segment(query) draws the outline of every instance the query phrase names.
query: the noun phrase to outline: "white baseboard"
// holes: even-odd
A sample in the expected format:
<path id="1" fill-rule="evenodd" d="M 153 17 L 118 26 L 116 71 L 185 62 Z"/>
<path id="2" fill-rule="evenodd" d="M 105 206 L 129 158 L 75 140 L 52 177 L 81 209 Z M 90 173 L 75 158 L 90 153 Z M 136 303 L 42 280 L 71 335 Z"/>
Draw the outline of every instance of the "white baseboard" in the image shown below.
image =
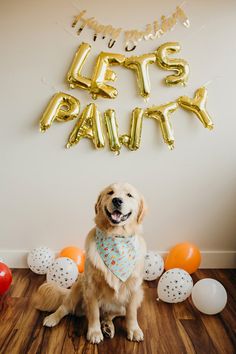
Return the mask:
<path id="1" fill-rule="evenodd" d="M 2 261 L 7 264 L 10 268 L 28 268 L 27 261 L 28 250 L 0 250 L 0 261 Z"/>
<path id="2" fill-rule="evenodd" d="M 236 251 L 201 251 L 202 259 L 200 268 L 236 268 Z M 27 258 L 28 250 L 0 250 L 0 258 L 11 268 L 27 268 Z M 167 253 L 167 251 L 159 251 L 159 254 L 164 257 Z"/>
<path id="3" fill-rule="evenodd" d="M 232 269 L 236 268 L 236 251 L 201 251 L 201 254 L 202 258 L 200 268 L 204 268 L 225 269 Z M 168 252 L 166 251 L 159 251 L 159 253 L 162 257 L 166 256 Z"/>

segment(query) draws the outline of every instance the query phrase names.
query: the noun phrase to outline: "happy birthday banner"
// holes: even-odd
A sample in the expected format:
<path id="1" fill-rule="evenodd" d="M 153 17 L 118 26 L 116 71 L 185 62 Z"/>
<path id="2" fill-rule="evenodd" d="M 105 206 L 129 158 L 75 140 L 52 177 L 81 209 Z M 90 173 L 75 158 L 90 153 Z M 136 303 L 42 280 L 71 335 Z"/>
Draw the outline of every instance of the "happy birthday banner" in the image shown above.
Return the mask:
<path id="1" fill-rule="evenodd" d="M 77 35 L 80 35 L 83 30 L 87 28 L 94 31 L 93 39 L 95 42 L 99 35 L 100 35 L 103 40 L 108 37 L 108 47 L 111 48 L 114 46 L 118 38 L 123 34 L 125 42 L 125 51 L 133 51 L 136 47 L 138 42 L 140 42 L 143 40 L 153 40 L 159 38 L 167 32 L 173 30 L 178 21 L 187 28 L 190 26 L 190 22 L 187 16 L 181 6 L 177 6 L 175 11 L 171 15 L 167 16 L 162 15 L 160 21 L 154 19 L 153 23 L 146 24 L 145 30 L 140 30 L 136 29 L 126 30 L 121 27 L 115 27 L 112 25 L 106 25 L 99 23 L 95 17 L 85 17 L 87 11 L 85 10 L 81 11 L 73 20 L 72 27 L 76 29 Z M 78 24 L 81 24 L 77 30 Z"/>
<path id="2" fill-rule="evenodd" d="M 110 150 L 119 155 L 122 145 L 126 146 L 130 151 L 140 148 L 143 122 L 144 118 L 155 119 L 159 124 L 164 141 L 170 149 L 174 149 L 174 133 L 170 119 L 172 114 L 180 107 L 195 114 L 205 128 L 213 129 L 213 123 L 206 109 L 207 91 L 205 87 L 197 89 L 193 98 L 182 96 L 176 100 L 162 105 L 154 106 L 144 109 L 137 107 L 133 109 L 130 122 L 130 129 L 128 134 L 119 135 L 116 113 L 113 109 L 109 109 L 102 115 L 95 104 L 91 103 L 87 105 L 79 117 L 80 107 L 80 101 L 76 98 L 68 94 L 61 92 L 55 94 L 49 103 L 40 121 L 40 131 L 44 132 L 49 129 L 54 121 L 65 122 L 78 118 L 76 123 L 69 137 L 66 147 L 68 148 L 80 142 L 84 138 L 89 138 L 97 149 L 105 148 L 105 134 L 107 134 Z M 115 81 L 117 77 L 111 66 L 118 65 L 133 71 L 137 78 L 138 90 L 139 94 L 147 101 L 151 91 L 151 87 L 149 75 L 149 65 L 156 64 L 160 69 L 173 72 L 164 79 L 165 84 L 169 86 L 186 86 L 189 76 L 189 64 L 183 59 L 170 57 L 180 51 L 180 44 L 177 42 L 168 42 L 158 47 L 156 51 L 138 56 L 125 57 L 124 55 L 118 53 L 102 52 L 97 57 L 91 78 L 83 76 L 82 70 L 89 56 L 92 47 L 86 43 L 82 43 L 79 47 L 75 55 L 67 75 L 67 80 L 71 88 L 87 90 L 91 95 L 93 99 L 100 97 L 110 99 L 114 99 L 118 96 L 118 92 L 116 88 L 107 84 L 107 81 Z"/>

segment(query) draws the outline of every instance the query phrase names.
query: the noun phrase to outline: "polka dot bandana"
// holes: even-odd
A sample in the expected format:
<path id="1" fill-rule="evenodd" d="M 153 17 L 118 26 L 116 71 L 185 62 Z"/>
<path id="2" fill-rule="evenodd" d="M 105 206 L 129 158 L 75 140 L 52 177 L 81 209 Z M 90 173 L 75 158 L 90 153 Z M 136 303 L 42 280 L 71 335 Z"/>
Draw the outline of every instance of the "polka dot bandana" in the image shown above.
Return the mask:
<path id="1" fill-rule="evenodd" d="M 129 278 L 134 269 L 137 257 L 136 243 L 135 236 L 124 237 L 120 236 L 105 236 L 97 227 L 96 232 L 96 243 L 97 249 L 101 257 L 105 264 L 114 275 L 124 282 Z"/>

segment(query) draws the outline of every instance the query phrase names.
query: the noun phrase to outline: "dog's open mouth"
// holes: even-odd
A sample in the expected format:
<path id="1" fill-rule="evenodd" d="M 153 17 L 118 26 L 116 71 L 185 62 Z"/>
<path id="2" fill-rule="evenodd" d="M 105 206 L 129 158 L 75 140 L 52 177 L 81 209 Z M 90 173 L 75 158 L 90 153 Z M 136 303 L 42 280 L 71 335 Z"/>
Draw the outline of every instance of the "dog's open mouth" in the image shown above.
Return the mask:
<path id="1" fill-rule="evenodd" d="M 108 217 L 111 222 L 115 224 L 119 224 L 121 222 L 125 221 L 130 217 L 131 213 L 130 211 L 129 213 L 124 215 L 125 214 L 123 214 L 118 210 L 114 210 L 111 214 L 105 206 L 105 210 Z"/>

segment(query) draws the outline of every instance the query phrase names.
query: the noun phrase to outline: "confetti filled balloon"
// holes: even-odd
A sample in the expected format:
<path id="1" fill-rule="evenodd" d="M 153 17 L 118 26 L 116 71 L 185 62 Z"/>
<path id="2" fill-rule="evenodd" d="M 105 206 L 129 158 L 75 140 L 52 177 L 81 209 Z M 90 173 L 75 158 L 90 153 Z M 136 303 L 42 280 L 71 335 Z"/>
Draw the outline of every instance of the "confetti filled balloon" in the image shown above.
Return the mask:
<path id="1" fill-rule="evenodd" d="M 85 255 L 84 250 L 83 252 L 80 248 L 73 246 L 69 246 L 71 247 L 66 247 L 60 251 L 59 257 L 67 257 L 71 259 L 77 264 L 79 272 L 81 273 L 84 271 Z"/>
<path id="2" fill-rule="evenodd" d="M 148 251 L 145 257 L 144 270 L 144 279 L 150 281 L 154 280 L 161 276 L 162 272 L 163 274 L 164 266 L 164 262 L 162 257 L 156 252 L 152 251 Z"/>
<path id="3" fill-rule="evenodd" d="M 192 298 L 193 302 L 197 309 L 203 313 L 210 315 L 214 315 L 222 311 L 226 305 L 227 301 L 227 294 L 225 289 L 223 285 L 218 281 L 214 279 L 209 278 L 205 278 L 198 281 L 194 286 L 192 292 Z"/>
<path id="4" fill-rule="evenodd" d="M 169 270 L 162 275 L 159 281 L 157 289 L 158 298 L 166 302 L 171 303 L 176 303 L 181 302 L 188 298 L 191 293 L 193 285 L 193 282 L 191 277 L 185 270 L 177 268 Z"/>
<path id="5" fill-rule="evenodd" d="M 28 255 L 27 262 L 29 267 L 34 273 L 41 274 L 46 274 L 49 268 L 53 262 L 55 258 L 55 256 L 54 252 L 47 247 L 40 247 L 33 249 Z"/>
<path id="6" fill-rule="evenodd" d="M 76 263 L 72 260 L 66 257 L 60 257 L 55 260 L 49 269 L 47 273 L 47 282 L 54 282 L 58 285 L 62 287 L 67 288 L 71 287 L 76 280 L 78 275 L 78 268 Z"/>
<path id="7" fill-rule="evenodd" d="M 9 288 L 11 284 L 12 280 L 12 275 L 11 271 L 5 263 L 0 262 L 0 295 L 3 295 Z"/>

